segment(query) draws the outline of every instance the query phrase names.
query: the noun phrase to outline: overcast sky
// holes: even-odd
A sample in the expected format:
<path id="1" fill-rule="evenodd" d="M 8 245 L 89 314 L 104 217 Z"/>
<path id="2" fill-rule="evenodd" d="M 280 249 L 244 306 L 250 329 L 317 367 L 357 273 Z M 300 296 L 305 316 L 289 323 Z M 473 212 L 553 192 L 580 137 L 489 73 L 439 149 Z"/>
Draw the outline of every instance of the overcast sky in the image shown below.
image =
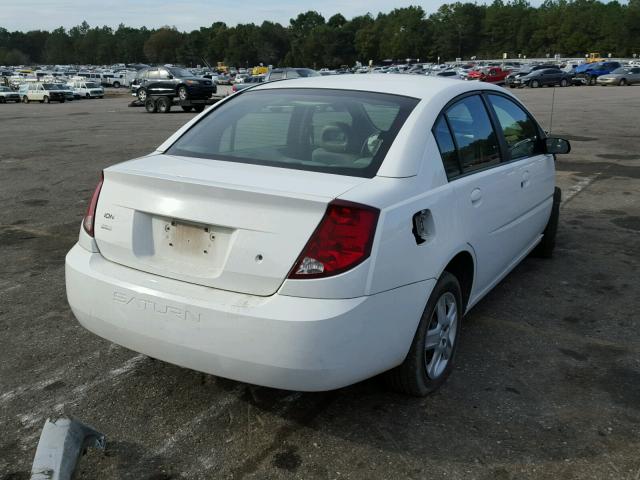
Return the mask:
<path id="1" fill-rule="evenodd" d="M 258 24 L 265 20 L 276 21 L 288 25 L 289 19 L 306 10 L 316 10 L 327 18 L 338 12 L 348 18 L 369 12 L 375 15 L 380 11 L 387 12 L 397 7 L 412 5 L 420 5 L 430 14 L 446 1 L 438 0 L 308 0 L 304 1 L 288 0 L 218 0 L 214 1 L 194 0 L 132 0 L 72 1 L 50 0 L 1 0 L 0 5 L 0 26 L 12 30 L 31 30 L 38 29 L 49 30 L 62 26 L 67 28 L 80 24 L 84 19 L 92 26 L 101 26 L 106 25 L 114 27 L 121 23 L 135 27 L 157 27 L 166 25 L 175 26 L 180 30 L 190 30 L 209 25 L 216 21 L 222 21 L 230 25 L 253 22 Z"/>

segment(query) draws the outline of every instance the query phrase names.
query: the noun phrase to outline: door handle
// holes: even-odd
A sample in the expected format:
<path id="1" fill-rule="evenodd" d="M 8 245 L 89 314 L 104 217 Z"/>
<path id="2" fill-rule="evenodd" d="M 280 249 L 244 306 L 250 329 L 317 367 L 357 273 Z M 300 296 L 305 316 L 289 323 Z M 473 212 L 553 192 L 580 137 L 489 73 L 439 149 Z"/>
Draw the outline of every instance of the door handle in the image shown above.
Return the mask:
<path id="1" fill-rule="evenodd" d="M 480 188 L 476 188 L 471 192 L 470 197 L 471 203 L 474 205 L 479 205 L 480 202 L 482 198 L 482 193 Z"/>

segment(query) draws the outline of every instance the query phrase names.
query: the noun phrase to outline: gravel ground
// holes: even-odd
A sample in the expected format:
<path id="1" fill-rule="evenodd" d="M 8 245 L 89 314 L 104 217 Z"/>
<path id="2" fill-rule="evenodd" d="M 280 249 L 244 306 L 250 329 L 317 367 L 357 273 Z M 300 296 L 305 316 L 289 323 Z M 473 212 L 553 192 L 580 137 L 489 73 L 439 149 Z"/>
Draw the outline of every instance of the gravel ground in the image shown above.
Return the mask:
<path id="1" fill-rule="evenodd" d="M 455 372 L 442 390 L 423 400 L 391 393 L 375 378 L 338 391 L 306 394 L 256 387 L 187 370 L 138 355 L 88 333 L 75 321 L 65 300 L 64 256 L 75 242 L 83 211 L 103 167 L 149 152 L 194 114 L 178 113 L 149 115 L 139 108 L 127 108 L 130 97 L 123 95 L 58 104 L 0 105 L 0 433 L 0 480 L 27 479 L 44 419 L 62 413 L 74 415 L 108 435 L 106 452 L 90 451 L 79 465 L 79 479 L 318 478 L 322 479 L 423 478 L 522 479 L 640 478 L 640 201 L 640 128 L 635 117 L 640 110 L 640 87 L 575 87 L 555 90 L 554 133 L 572 140 L 573 152 L 559 159 L 557 179 L 564 192 L 556 256 L 551 260 L 526 259 L 466 317 Z M 516 91 L 548 129 L 553 88 Z"/>

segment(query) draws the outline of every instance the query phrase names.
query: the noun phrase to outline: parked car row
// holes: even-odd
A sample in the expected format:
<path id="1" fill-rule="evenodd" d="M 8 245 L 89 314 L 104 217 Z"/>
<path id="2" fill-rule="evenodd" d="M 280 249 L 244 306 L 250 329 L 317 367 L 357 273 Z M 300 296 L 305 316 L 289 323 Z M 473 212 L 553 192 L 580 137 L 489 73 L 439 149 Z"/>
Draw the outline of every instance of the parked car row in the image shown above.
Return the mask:
<path id="1" fill-rule="evenodd" d="M 13 102 L 21 102 L 25 103 L 36 102 L 46 103 L 57 102 L 62 103 L 76 99 L 87 98 L 104 98 L 104 89 L 99 85 L 95 83 L 82 80 L 76 80 L 66 84 L 62 83 L 31 81 L 20 84 L 17 91 L 5 86 L 0 86 L 0 103 Z"/>

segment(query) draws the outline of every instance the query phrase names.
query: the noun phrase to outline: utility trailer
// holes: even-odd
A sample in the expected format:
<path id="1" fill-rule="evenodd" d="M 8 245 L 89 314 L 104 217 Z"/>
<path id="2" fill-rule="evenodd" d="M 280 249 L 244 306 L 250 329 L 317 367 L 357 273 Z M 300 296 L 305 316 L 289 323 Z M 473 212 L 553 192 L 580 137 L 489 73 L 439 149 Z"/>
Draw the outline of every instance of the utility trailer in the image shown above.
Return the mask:
<path id="1" fill-rule="evenodd" d="M 188 112 L 194 111 L 198 113 L 203 111 L 206 107 L 215 103 L 223 97 L 214 97 L 207 99 L 192 99 L 180 100 L 179 98 L 168 95 L 149 95 L 144 103 L 136 99 L 129 104 L 133 107 L 143 106 L 148 113 L 169 113 L 172 107 L 181 107 L 183 111 Z"/>

